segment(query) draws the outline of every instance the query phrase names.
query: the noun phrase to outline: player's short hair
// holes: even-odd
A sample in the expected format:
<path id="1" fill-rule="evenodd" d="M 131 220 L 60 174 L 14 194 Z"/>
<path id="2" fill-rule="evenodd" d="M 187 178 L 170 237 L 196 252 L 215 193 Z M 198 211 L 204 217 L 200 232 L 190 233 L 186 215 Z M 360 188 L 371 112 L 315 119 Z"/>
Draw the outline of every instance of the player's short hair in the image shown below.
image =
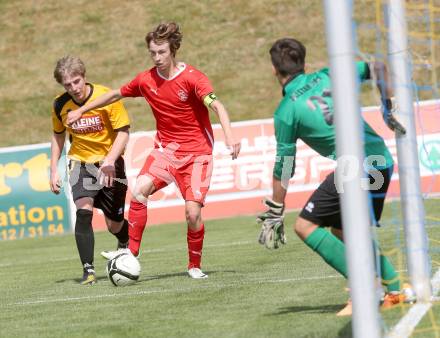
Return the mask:
<path id="1" fill-rule="evenodd" d="M 295 39 L 291 38 L 283 38 L 276 41 L 271 47 L 270 52 L 272 63 L 278 73 L 283 77 L 290 76 L 299 72 L 304 71 L 305 62 L 306 50 L 305 46 L 299 41 Z"/>
<path id="2" fill-rule="evenodd" d="M 86 69 L 84 64 L 82 60 L 78 57 L 68 55 L 59 59 L 56 64 L 54 71 L 54 77 L 59 84 L 63 84 L 63 79 L 65 75 L 77 76 L 78 75 L 84 77 L 86 73 Z"/>
<path id="3" fill-rule="evenodd" d="M 153 41 L 158 44 L 164 43 L 165 42 L 169 42 L 170 50 L 173 56 L 175 56 L 177 51 L 180 47 L 183 36 L 180 30 L 179 25 L 174 22 L 170 22 L 168 23 L 162 23 L 158 25 L 154 31 L 148 33 L 145 38 L 148 49 L 150 45 L 150 42 Z"/>

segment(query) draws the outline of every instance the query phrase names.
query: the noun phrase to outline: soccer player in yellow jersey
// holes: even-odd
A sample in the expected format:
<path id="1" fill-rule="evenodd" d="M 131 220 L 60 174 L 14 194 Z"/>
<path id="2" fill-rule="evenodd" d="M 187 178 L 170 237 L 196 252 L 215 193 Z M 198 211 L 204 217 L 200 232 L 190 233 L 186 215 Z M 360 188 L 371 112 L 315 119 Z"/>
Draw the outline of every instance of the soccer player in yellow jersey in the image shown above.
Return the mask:
<path id="1" fill-rule="evenodd" d="M 66 56 L 58 60 L 54 72 L 55 80 L 64 87 L 65 92 L 55 98 L 52 113 L 53 133 L 51 143 L 50 184 L 52 192 L 59 194 L 61 186 L 60 177 L 56 167 L 65 143 L 66 130 L 70 137 L 71 145 L 68 155 L 70 176 L 69 180 L 76 209 L 75 238 L 83 269 L 83 277 L 80 284 L 91 285 L 97 282 L 93 264 L 94 256 L 94 235 L 92 225 L 93 206 L 103 211 L 108 229 L 118 238 L 118 248 L 125 248 L 128 244 L 128 224 L 124 217 L 125 198 L 127 189 L 124 161 L 122 156 L 129 137 L 129 117 L 121 101 L 110 104 L 101 108 L 92 110 L 85 114 L 76 122 L 69 127 L 66 122 L 68 112 L 76 109 L 110 90 L 106 87 L 86 82 L 85 75 L 86 71 L 85 66 L 81 59 L 71 56 Z"/>

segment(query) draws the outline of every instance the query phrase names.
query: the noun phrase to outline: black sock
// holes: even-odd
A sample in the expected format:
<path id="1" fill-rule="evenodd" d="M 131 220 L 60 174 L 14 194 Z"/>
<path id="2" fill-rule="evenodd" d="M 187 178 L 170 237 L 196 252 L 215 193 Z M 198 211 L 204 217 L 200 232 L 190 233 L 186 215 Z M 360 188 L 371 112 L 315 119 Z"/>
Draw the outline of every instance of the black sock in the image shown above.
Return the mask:
<path id="1" fill-rule="evenodd" d="M 93 212 L 89 210 L 83 209 L 78 209 L 76 213 L 75 236 L 77 246 L 80 258 L 83 265 L 88 264 L 93 266 L 94 252 L 94 235 L 92 225 L 92 220 Z"/>
<path id="2" fill-rule="evenodd" d="M 114 234 L 115 238 L 116 236 L 118 240 L 118 249 L 120 248 L 124 248 L 128 247 L 129 236 L 128 235 L 128 222 L 125 218 L 122 226 L 119 232 Z"/>

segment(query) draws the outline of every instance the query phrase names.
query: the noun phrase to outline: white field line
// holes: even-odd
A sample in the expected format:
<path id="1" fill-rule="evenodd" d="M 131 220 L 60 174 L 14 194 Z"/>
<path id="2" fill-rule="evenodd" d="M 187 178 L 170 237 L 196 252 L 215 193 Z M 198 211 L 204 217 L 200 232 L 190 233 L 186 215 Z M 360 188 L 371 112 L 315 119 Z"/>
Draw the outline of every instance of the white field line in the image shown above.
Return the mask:
<path id="1" fill-rule="evenodd" d="M 178 246 L 169 246 L 165 248 L 149 249 L 145 249 L 141 250 L 141 254 L 157 253 L 174 251 L 179 250 L 186 250 L 186 246 L 182 245 Z M 241 241 L 226 243 L 220 243 L 216 244 L 204 245 L 204 248 L 215 248 L 222 247 L 237 246 L 253 244 L 258 244 L 256 239 L 255 241 Z M 78 256 L 74 255 L 74 256 L 70 255 L 72 256 L 54 258 L 44 261 L 47 263 L 62 262 L 66 261 L 77 260 Z M 35 263 L 30 263 L 26 261 L 19 262 L 15 261 L 14 264 L 7 262 L 0 262 L 0 268 L 4 267 L 26 265 Z"/>
<path id="2" fill-rule="evenodd" d="M 278 283 L 286 283 L 306 281 L 331 279 L 338 278 L 343 278 L 339 275 L 325 275 L 323 276 L 318 276 L 282 279 L 253 279 L 231 283 L 217 284 L 211 284 L 203 286 L 199 285 L 195 288 L 179 289 L 169 289 L 147 290 L 132 292 L 108 294 L 79 297 L 70 297 L 51 299 L 46 299 L 32 300 L 8 304 L 5 306 L 31 305 L 61 302 L 77 301 L 95 299 L 129 296 L 134 296 L 158 293 L 190 292 L 200 288 L 220 288 L 246 285 L 251 284 Z M 212 248 L 256 244 L 256 241 L 236 241 L 238 242 L 211 244 L 204 246 Z M 175 246 L 161 249 L 154 249 L 144 250 L 141 252 L 145 254 L 149 253 L 166 252 L 172 250 L 182 250 L 186 248 L 183 246 Z M 52 259 L 49 261 L 53 262 L 72 260 L 78 257 L 68 257 Z M 440 288 L 440 271 L 435 275 L 439 275 L 439 280 L 437 289 L 435 289 L 434 296 Z M 3 266 L 9 266 L 11 263 L 7 263 Z M 401 270 L 400 273 L 407 270 Z M 0 268 L 2 265 L 0 262 Z"/>
<path id="3" fill-rule="evenodd" d="M 204 248 L 211 248 L 233 246 L 245 245 L 254 244 L 258 243 L 255 239 L 255 241 L 248 240 L 250 241 L 240 241 L 229 243 L 221 243 L 208 245 L 204 245 Z M 183 246 L 174 246 L 172 247 L 161 248 L 153 249 L 143 249 L 140 253 L 146 254 L 150 253 L 154 253 L 167 252 L 171 250 L 181 250 L 187 248 Z M 48 262 L 60 262 L 64 261 L 77 260 L 78 258 L 75 254 L 75 256 L 62 257 L 50 259 L 49 258 Z M 394 224 L 383 224 L 380 231 L 381 233 L 395 231 L 395 227 Z M 4 263 L 0 261 L 0 267 L 8 267 L 13 265 L 6 262 Z M 427 229 L 433 228 L 439 225 L 432 225 L 432 224 L 425 227 Z M 22 263 L 26 264 L 26 262 L 14 262 L 14 266 L 20 265 Z"/>
<path id="4" fill-rule="evenodd" d="M 388 338 L 405 338 L 410 336 L 420 321 L 432 306 L 432 302 L 428 303 L 418 303 L 412 306 L 405 316 L 390 330 L 385 337 Z M 431 283 L 433 291 L 433 301 L 440 290 L 440 268 L 432 278 Z"/>
<path id="5" fill-rule="evenodd" d="M 62 303 L 79 301 L 120 297 L 138 296 L 159 293 L 186 293 L 196 291 L 202 289 L 220 289 L 254 284 L 279 283 L 287 283 L 307 281 L 331 279 L 338 278 L 343 278 L 339 275 L 325 275 L 323 276 L 316 276 L 300 278 L 276 279 L 254 279 L 229 283 L 212 283 L 204 285 L 197 283 L 194 287 L 182 288 L 161 289 L 139 290 L 141 291 L 130 292 L 110 293 L 98 295 L 77 297 L 66 297 L 50 299 L 39 299 L 6 304 L 6 307 L 17 306 L 23 306 L 56 303 Z M 147 282 L 148 280 L 142 280 Z"/>

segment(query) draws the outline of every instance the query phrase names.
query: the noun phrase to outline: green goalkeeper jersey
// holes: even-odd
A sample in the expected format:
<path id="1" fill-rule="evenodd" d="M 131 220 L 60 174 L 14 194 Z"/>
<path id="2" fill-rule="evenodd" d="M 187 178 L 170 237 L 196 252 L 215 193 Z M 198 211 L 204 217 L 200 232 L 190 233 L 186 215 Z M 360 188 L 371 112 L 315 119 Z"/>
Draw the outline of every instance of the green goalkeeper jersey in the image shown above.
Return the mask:
<path id="1" fill-rule="evenodd" d="M 321 155 L 336 160 L 336 149 L 335 130 L 333 124 L 333 100 L 331 96 L 331 82 L 328 68 L 324 68 L 316 72 L 309 74 L 301 73 L 285 84 L 283 91 L 284 96 L 274 114 L 274 122 L 277 145 L 277 156 L 274 168 L 273 175 L 278 179 L 284 178 L 288 175 L 293 176 L 295 168 L 296 143 L 299 138 Z M 366 156 L 376 156 L 370 164 L 378 170 L 393 166 L 393 159 L 383 140 L 364 120 L 364 147 Z M 356 67 L 361 81 L 369 79 L 370 75 L 368 64 L 364 62 L 357 62 Z M 381 156 L 379 162 L 377 156 Z"/>

